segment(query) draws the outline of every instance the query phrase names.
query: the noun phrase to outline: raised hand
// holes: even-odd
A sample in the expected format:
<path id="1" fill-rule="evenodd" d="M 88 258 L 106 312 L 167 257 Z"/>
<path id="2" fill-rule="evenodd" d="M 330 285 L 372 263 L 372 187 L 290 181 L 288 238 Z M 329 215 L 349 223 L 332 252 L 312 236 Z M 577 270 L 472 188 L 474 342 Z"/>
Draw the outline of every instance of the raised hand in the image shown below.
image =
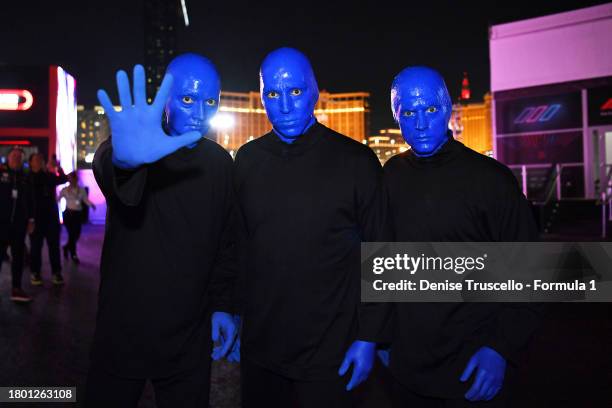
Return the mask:
<path id="1" fill-rule="evenodd" d="M 476 370 L 475 378 L 473 383 L 469 390 L 465 393 L 465 398 L 471 401 L 490 401 L 501 390 L 505 374 L 506 366 L 506 360 L 498 353 L 494 349 L 485 346 L 480 348 L 470 359 L 463 373 L 460 378 L 460 381 L 464 382 L 468 380 L 472 373 Z"/>
<path id="2" fill-rule="evenodd" d="M 390 361 L 390 349 L 378 349 L 377 351 L 377 355 L 382 364 L 386 367 L 389 367 Z"/>
<path id="3" fill-rule="evenodd" d="M 169 73 L 165 75 L 160 88 L 153 103 L 149 105 L 146 100 L 145 81 L 145 72 L 142 65 L 136 65 L 134 69 L 133 86 L 133 101 L 128 77 L 126 72 L 122 70 L 118 71 L 116 76 L 117 86 L 121 108 L 120 112 L 115 111 L 108 95 L 104 90 L 99 90 L 97 96 L 109 119 L 112 135 L 113 157 L 113 163 L 120 168 L 132 169 L 148 163 L 153 163 L 184 146 L 191 145 L 203 136 L 198 132 L 192 131 L 176 136 L 170 136 L 165 133 L 162 127 L 162 113 L 171 88 L 173 79 Z"/>
<path id="4" fill-rule="evenodd" d="M 344 376 L 347 372 L 351 364 L 353 365 L 352 376 L 346 388 L 347 392 L 351 390 L 367 379 L 373 366 L 376 344 L 371 342 L 362 341 L 356 340 L 350 347 L 345 356 L 338 373 L 340 376 Z"/>

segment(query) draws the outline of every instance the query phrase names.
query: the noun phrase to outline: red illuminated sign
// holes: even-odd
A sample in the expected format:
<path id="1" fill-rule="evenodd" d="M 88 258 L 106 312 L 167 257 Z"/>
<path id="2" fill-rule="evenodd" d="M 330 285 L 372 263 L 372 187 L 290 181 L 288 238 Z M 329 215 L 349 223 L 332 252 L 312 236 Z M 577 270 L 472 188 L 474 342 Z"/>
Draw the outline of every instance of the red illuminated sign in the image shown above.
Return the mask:
<path id="1" fill-rule="evenodd" d="M 23 111 L 30 109 L 33 103 L 33 97 L 31 93 L 27 90 L 19 89 L 0 89 L 0 110 Z"/>
<path id="2" fill-rule="evenodd" d="M 0 140 L 0 145 L 31 145 L 31 142 L 27 140 Z"/>
<path id="3" fill-rule="evenodd" d="M 588 120 L 588 126 L 605 126 L 612 125 L 612 83 L 608 83 L 607 85 L 592 89 L 588 89 L 587 98 Z"/>

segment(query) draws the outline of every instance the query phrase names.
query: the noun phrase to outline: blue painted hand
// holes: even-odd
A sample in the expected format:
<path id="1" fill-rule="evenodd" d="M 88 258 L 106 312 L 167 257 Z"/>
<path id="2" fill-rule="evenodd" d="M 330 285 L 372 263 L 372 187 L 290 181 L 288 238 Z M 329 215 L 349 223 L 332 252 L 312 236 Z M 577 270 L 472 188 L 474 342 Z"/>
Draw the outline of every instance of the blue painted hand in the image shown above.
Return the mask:
<path id="1" fill-rule="evenodd" d="M 485 346 L 480 348 L 470 359 L 465 369 L 460 378 L 461 382 L 466 382 L 475 370 L 475 379 L 472 385 L 464 397 L 470 401 L 489 401 L 502 389 L 507 362 L 501 355 L 491 348 Z"/>
<path id="2" fill-rule="evenodd" d="M 232 315 L 225 312 L 214 312 L 211 319 L 212 325 L 212 341 L 216 344 L 213 348 L 212 354 L 211 356 L 213 360 L 218 360 L 226 356 L 234 343 L 238 332 L 238 328 Z"/>
<path id="3" fill-rule="evenodd" d="M 377 355 L 382 364 L 386 367 L 389 367 L 390 361 L 390 349 L 385 349 L 387 350 L 382 349 L 378 349 L 377 351 Z"/>
<path id="4" fill-rule="evenodd" d="M 353 366 L 352 375 L 346 389 L 348 391 L 352 390 L 367 379 L 373 367 L 376 345 L 375 343 L 362 341 L 357 340 L 352 344 L 347 352 L 338 372 L 340 376 L 344 376 L 347 372 L 352 363 Z"/>

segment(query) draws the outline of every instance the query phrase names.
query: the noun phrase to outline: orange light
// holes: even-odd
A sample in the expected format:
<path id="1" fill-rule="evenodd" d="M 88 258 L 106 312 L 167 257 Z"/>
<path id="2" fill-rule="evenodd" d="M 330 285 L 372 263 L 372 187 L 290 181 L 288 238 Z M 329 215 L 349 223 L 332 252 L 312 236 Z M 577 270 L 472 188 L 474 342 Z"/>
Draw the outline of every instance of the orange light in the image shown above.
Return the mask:
<path id="1" fill-rule="evenodd" d="M 17 89 L 0 89 L 0 110 L 13 110 L 24 111 L 30 109 L 33 103 L 33 97 L 31 93 L 27 90 Z"/>

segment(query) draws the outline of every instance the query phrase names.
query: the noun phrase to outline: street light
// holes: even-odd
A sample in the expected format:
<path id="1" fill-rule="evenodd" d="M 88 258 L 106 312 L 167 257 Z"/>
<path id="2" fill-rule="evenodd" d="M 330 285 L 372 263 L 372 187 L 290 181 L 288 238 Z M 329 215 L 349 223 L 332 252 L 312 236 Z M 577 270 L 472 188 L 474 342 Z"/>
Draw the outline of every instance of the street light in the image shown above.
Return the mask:
<path id="1" fill-rule="evenodd" d="M 226 130 L 234 127 L 235 121 L 234 116 L 228 113 L 220 112 L 215 115 L 210 121 L 210 126 L 217 130 Z"/>

